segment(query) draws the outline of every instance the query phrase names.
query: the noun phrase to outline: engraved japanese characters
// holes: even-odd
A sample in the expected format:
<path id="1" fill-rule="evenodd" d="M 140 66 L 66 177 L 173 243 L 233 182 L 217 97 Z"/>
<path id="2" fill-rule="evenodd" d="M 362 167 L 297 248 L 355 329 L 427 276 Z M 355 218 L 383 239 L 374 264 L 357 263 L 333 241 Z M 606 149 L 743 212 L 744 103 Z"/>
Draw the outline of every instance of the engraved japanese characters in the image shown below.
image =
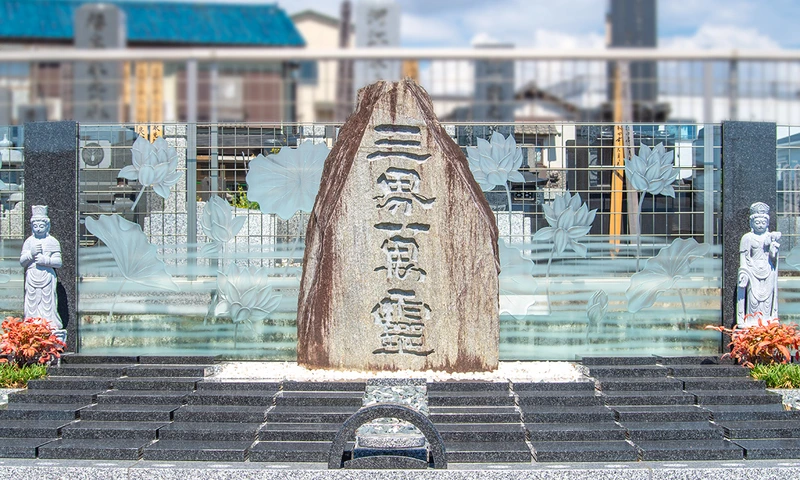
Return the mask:
<path id="1" fill-rule="evenodd" d="M 308 226 L 304 267 L 298 305 L 298 363 L 312 367 L 375 370 L 414 370 L 483 371 L 497 368 L 499 340 L 497 226 L 488 205 L 470 172 L 465 156 L 437 122 L 427 93 L 411 80 L 395 83 L 379 82 L 362 90 L 356 111 L 342 128 L 337 142 L 326 161 L 321 187 Z"/>

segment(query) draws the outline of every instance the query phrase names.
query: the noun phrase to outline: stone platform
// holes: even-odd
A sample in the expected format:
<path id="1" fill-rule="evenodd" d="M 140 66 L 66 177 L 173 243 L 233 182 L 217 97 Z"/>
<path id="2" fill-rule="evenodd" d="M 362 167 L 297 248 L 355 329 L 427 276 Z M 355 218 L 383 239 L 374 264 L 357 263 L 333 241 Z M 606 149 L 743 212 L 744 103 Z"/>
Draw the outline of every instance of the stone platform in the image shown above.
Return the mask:
<path id="1" fill-rule="evenodd" d="M 426 390 L 431 420 L 443 438 L 450 470 L 471 471 L 475 468 L 496 471 L 560 471 L 558 465 L 601 461 L 601 472 L 615 465 L 626 472 L 654 473 L 643 463 L 711 461 L 746 469 L 758 459 L 800 459 L 800 411 L 784 411 L 780 396 L 766 391 L 762 382 L 750 379 L 745 368 L 717 363 L 716 357 L 586 357 L 581 364 L 586 377 L 571 382 L 473 381 L 428 382 Z M 11 458 L 31 459 L 26 465 L 47 467 L 41 462 L 86 459 L 93 469 L 111 461 L 127 479 L 143 465 L 158 469 L 163 463 L 210 462 L 189 467 L 211 472 L 216 464 L 247 471 L 292 470 L 301 479 L 300 471 L 323 469 L 331 442 L 342 423 L 361 407 L 366 381 L 335 382 L 224 380 L 207 378 L 220 367 L 211 357 L 99 357 L 71 355 L 45 379 L 30 382 L 28 390 L 10 394 L 8 406 L 0 411 L 0 457 L 0 461 Z M 775 462 L 775 468 L 795 468 L 794 462 Z"/>

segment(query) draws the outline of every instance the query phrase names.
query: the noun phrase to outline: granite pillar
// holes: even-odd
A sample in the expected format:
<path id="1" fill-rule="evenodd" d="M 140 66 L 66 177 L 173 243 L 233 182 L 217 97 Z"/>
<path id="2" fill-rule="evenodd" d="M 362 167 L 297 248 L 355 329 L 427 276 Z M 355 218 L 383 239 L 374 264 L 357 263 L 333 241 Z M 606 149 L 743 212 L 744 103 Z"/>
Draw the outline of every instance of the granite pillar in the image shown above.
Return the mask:
<path id="1" fill-rule="evenodd" d="M 776 123 L 728 121 L 722 123 L 722 223 L 723 260 L 722 305 L 723 325 L 730 328 L 736 323 L 737 276 L 739 265 L 739 245 L 742 235 L 749 231 L 749 208 L 753 202 L 764 202 L 770 206 L 770 231 L 775 231 L 777 198 L 776 193 L 777 178 L 776 169 Z M 728 350 L 727 341 L 724 341 L 723 350 Z"/>
<path id="2" fill-rule="evenodd" d="M 72 121 L 28 123 L 24 125 L 24 178 L 25 182 L 24 197 L 25 206 L 24 237 L 31 235 L 30 221 L 32 205 L 49 205 L 49 216 L 51 220 L 51 233 L 60 243 L 63 266 L 56 270 L 58 281 L 58 311 L 68 335 L 67 344 L 67 351 L 76 351 L 77 341 L 77 296 L 78 196 L 77 160 L 78 140 L 78 124 Z"/>

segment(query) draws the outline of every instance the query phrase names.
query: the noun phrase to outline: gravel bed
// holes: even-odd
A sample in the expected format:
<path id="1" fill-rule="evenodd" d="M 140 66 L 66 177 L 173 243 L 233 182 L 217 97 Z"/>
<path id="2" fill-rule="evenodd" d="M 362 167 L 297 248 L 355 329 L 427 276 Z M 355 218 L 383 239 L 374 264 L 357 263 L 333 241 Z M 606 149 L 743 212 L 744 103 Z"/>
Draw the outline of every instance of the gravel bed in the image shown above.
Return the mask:
<path id="1" fill-rule="evenodd" d="M 8 400 L 8 394 L 23 390 L 25 389 L 15 388 L 0 388 L 0 405 L 4 405 L 7 404 Z"/>
<path id="2" fill-rule="evenodd" d="M 783 397 L 783 404 L 788 407 L 792 409 L 800 409 L 800 389 L 768 389 L 769 391 L 781 394 Z"/>
<path id="3" fill-rule="evenodd" d="M 374 378 L 424 378 L 429 381 L 468 380 L 495 381 L 563 382 L 576 381 L 585 378 L 574 363 L 562 361 L 555 362 L 500 362 L 498 369 L 492 372 L 452 373 L 428 371 L 420 372 L 407 370 L 390 372 L 341 371 L 337 370 L 309 369 L 300 366 L 295 362 L 226 362 L 221 365 L 219 370 L 206 380 L 220 380 L 241 379 L 315 381 L 331 381 L 364 380 Z"/>

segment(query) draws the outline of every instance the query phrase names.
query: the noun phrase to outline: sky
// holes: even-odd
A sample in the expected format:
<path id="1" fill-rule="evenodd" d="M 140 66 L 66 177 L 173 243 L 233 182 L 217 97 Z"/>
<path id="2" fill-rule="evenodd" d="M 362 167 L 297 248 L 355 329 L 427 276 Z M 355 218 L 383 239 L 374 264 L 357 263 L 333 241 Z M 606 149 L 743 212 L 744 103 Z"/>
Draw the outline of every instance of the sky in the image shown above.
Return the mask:
<path id="1" fill-rule="evenodd" d="M 401 26 L 402 47 L 469 47 L 476 38 L 490 38 L 522 47 L 545 48 L 603 48 L 605 43 L 604 20 L 607 4 L 605 0 L 397 0 L 402 9 Z M 660 0 L 658 4 L 657 22 L 659 47 L 688 49 L 701 48 L 791 49 L 800 47 L 800 37 L 797 33 L 797 20 L 800 16 L 800 3 L 796 0 Z M 306 9 L 312 9 L 338 17 L 341 2 L 334 0 L 278 0 L 278 4 L 290 14 Z"/>

